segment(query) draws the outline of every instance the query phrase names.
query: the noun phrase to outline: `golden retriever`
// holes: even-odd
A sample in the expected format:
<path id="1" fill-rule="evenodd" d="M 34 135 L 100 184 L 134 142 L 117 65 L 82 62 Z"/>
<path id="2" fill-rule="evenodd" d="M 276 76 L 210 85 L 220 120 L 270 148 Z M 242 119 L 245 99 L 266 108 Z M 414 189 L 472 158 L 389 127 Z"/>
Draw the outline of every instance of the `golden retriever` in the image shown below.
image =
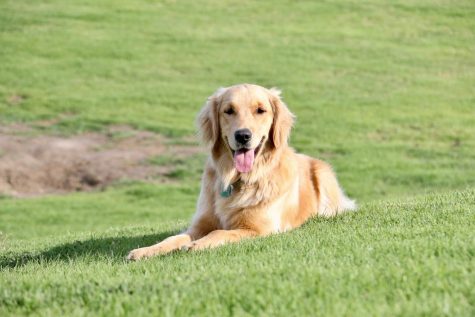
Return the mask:
<path id="1" fill-rule="evenodd" d="M 267 235 L 297 228 L 313 216 L 318 215 L 327 217 L 336 215 L 346 210 L 356 210 L 355 202 L 347 198 L 339 185 L 330 165 L 324 162 L 295 152 L 288 145 L 288 140 L 294 120 L 294 116 L 280 98 L 280 91 L 249 84 L 242 84 L 226 88 L 221 88 L 210 97 L 198 116 L 198 124 L 202 139 L 209 147 L 210 155 L 205 167 L 202 179 L 201 191 L 191 226 L 183 233 L 170 237 L 155 245 L 133 250 L 128 254 L 128 259 L 133 260 L 164 254 L 180 249 L 191 250 L 198 250 L 215 247 L 247 238 Z"/>

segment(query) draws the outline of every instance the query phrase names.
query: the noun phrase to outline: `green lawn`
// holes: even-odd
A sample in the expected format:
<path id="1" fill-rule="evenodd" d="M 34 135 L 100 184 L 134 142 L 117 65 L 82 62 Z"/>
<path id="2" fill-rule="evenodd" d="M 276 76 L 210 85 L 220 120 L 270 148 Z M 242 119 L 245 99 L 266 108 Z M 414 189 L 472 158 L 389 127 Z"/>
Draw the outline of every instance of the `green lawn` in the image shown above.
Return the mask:
<path id="1" fill-rule="evenodd" d="M 158 208 L 156 218 L 134 211 L 130 213 L 119 207 L 110 207 L 115 216 L 124 219 L 142 216 L 150 222 L 141 226 L 124 225 L 106 229 L 101 227 L 93 232 L 67 233 L 64 229 L 50 227 L 49 236 L 35 239 L 34 224 L 24 225 L 34 231 L 28 239 L 7 241 L 9 246 L 0 257 L 0 266 L 3 271 L 0 280 L 0 313 L 18 315 L 33 313 L 40 315 L 150 316 L 239 315 L 301 316 L 306 315 L 350 316 L 425 315 L 472 316 L 475 312 L 475 257 L 475 215 L 473 208 L 475 193 L 474 189 L 440 195 L 430 195 L 396 201 L 367 203 L 358 212 L 333 219 L 313 219 L 300 230 L 194 254 L 183 252 L 142 262 L 128 263 L 123 257 L 131 248 L 156 241 L 182 228 L 186 222 L 166 219 L 175 216 L 174 210 Z M 137 207 L 129 202 L 124 205 L 131 210 L 151 208 L 150 198 L 147 203 L 140 203 Z M 43 224 L 44 217 L 31 213 L 30 220 Z M 90 207 L 97 215 L 102 206 Z M 106 216 L 91 218 L 111 222 Z M 70 221 L 64 221 L 65 227 L 74 227 Z M 52 236 L 56 228 L 61 234 Z"/>
<path id="2" fill-rule="evenodd" d="M 39 121 L 54 119 L 57 124 L 34 133 L 70 134 L 102 130 L 108 125 L 123 124 L 164 134 L 177 141 L 194 134 L 194 118 L 207 96 L 220 86 L 243 82 L 280 87 L 288 105 L 298 118 L 290 143 L 298 150 L 328 161 L 334 166 L 347 193 L 361 204 L 360 212 L 331 219 L 315 219 L 296 231 L 194 254 L 180 253 L 131 264 L 123 260 L 129 249 L 149 244 L 184 228 L 193 213 L 199 187 L 201 154 L 178 165 L 174 184 L 122 183 L 100 192 L 26 199 L 0 198 L 0 316 L 44 315 L 105 316 L 177 315 L 384 316 L 390 315 L 475 316 L 475 3 L 471 1 L 236 1 L 4 0 L 0 2 L 0 125 L 21 122 L 35 127 Z"/>

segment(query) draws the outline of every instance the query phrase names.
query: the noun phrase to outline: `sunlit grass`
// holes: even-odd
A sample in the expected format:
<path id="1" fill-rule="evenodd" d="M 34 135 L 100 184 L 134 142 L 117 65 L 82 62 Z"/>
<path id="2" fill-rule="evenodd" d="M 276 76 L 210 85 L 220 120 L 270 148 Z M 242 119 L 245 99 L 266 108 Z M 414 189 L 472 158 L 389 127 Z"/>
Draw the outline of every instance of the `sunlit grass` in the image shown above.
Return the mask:
<path id="1" fill-rule="evenodd" d="M 185 160 L 170 155 L 152 158 L 149 163 L 171 167 L 167 184 L 149 184 L 125 181 L 104 191 L 19 200 L 0 195 L 0 316 L 115 315 L 176 315 L 385 316 L 390 315 L 471 316 L 475 314 L 474 272 L 475 100 L 475 25 L 473 1 L 172 1 L 56 1 L 5 0 L 0 5 L 0 125 L 22 122 L 36 127 L 39 120 L 56 119 L 54 126 L 36 128 L 33 133 L 73 134 L 88 131 L 104 132 L 108 125 L 123 124 L 168 135 L 170 147 L 194 136 L 194 117 L 208 96 L 218 87 L 244 82 L 282 88 L 284 99 L 298 119 L 290 143 L 299 151 L 331 162 L 346 192 L 361 204 L 360 212 L 328 220 L 315 218 L 299 230 L 197 254 L 179 253 L 138 263 L 126 263 L 124 257 L 131 248 L 147 245 L 184 228 L 193 214 L 204 156 L 199 154 Z"/>

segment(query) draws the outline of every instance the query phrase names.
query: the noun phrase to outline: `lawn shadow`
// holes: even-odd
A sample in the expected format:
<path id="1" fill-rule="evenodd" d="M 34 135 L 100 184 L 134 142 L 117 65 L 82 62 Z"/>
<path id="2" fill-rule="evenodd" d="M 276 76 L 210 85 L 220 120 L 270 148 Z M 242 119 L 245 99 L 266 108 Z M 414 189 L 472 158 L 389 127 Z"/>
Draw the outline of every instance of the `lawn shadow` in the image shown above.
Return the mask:
<path id="1" fill-rule="evenodd" d="M 71 261 L 79 258 L 88 257 L 108 258 L 113 261 L 119 262 L 123 262 L 129 251 L 138 247 L 148 246 L 156 243 L 170 236 L 179 233 L 176 231 L 165 231 L 155 234 L 132 236 L 95 238 L 85 240 L 78 240 L 55 246 L 40 252 L 6 255 L 0 256 L 0 270 L 8 268 L 14 268 L 23 266 L 33 262 L 40 263 L 46 263 L 62 261 Z"/>

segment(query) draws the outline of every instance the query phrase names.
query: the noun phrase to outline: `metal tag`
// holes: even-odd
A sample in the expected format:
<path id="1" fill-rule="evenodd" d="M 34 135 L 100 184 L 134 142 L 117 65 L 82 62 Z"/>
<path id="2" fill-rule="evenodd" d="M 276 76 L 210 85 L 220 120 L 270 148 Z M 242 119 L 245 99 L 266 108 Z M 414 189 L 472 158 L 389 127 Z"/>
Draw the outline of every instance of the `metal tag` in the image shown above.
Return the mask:
<path id="1" fill-rule="evenodd" d="M 220 193 L 221 197 L 226 198 L 230 197 L 232 195 L 233 189 L 233 185 L 229 185 L 227 188 Z"/>

